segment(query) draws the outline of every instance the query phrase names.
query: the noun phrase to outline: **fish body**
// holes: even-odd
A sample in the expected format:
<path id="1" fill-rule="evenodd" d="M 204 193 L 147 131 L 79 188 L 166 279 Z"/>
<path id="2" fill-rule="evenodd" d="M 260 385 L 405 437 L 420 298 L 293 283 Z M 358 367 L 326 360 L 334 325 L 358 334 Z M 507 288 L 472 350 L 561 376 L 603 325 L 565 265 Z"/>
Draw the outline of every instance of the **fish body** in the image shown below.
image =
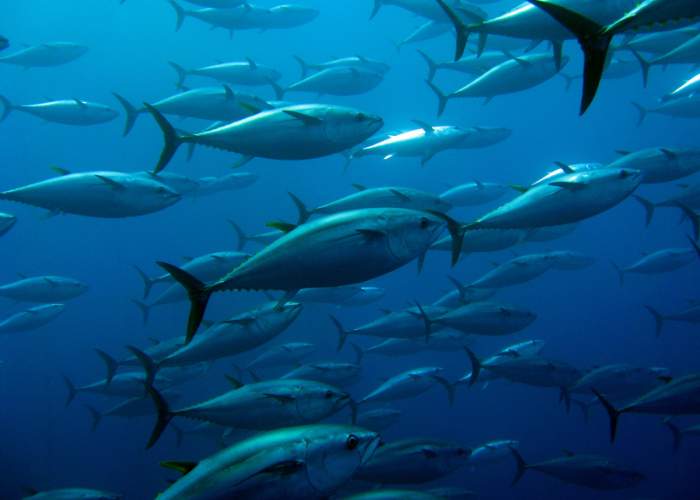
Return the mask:
<path id="1" fill-rule="evenodd" d="M 366 93 L 379 85 L 383 79 L 383 73 L 357 67 L 335 66 L 321 70 L 294 83 L 284 89 L 284 93 L 291 92 L 301 92 L 314 93 L 320 95 L 349 96 Z"/>
<path id="2" fill-rule="evenodd" d="M 69 42 L 50 42 L 32 46 L 22 49 L 17 52 L 1 56 L 0 63 L 16 65 L 24 68 L 57 66 L 71 62 L 83 56 L 89 49 L 81 45 Z"/>
<path id="3" fill-rule="evenodd" d="M 298 363 L 304 358 L 314 353 L 316 349 L 315 345 L 307 342 L 293 342 L 276 346 L 269 349 L 262 353 L 248 364 L 247 369 L 254 369 L 278 367 L 284 365 Z"/>
<path id="4" fill-rule="evenodd" d="M 435 318 L 431 318 L 431 321 L 441 326 L 456 329 L 467 334 L 497 336 L 511 334 L 524 329 L 534 322 L 537 316 L 533 312 L 494 302 L 475 302 L 460 307 Z"/>
<path id="5" fill-rule="evenodd" d="M 32 104 L 14 105 L 7 98 L 0 96 L 4 108 L 0 121 L 4 120 L 12 111 L 16 111 L 26 113 L 46 121 L 68 125 L 81 126 L 88 126 L 106 123 L 115 119 L 118 115 L 116 111 L 110 107 L 100 103 L 78 99 L 55 100 Z"/>
<path id="6" fill-rule="evenodd" d="M 511 192 L 511 189 L 506 185 L 495 183 L 474 181 L 476 182 L 467 183 L 456 186 L 440 194 L 440 199 L 455 207 L 474 206 L 492 202 Z"/>
<path id="7" fill-rule="evenodd" d="M 61 276 L 50 276 L 49 275 L 29 278 L 24 278 L 20 280 L 0 286 L 0 297 L 22 302 L 51 303 L 73 299 L 87 292 L 88 286 L 84 283 L 75 279 Z"/>
<path id="8" fill-rule="evenodd" d="M 642 172 L 643 177 L 642 184 L 648 184 L 668 182 L 686 177 L 696 173 L 700 170 L 700 149 L 649 148 L 623 155 L 622 157 L 608 165 L 609 168 L 632 169 Z"/>
<path id="9" fill-rule="evenodd" d="M 121 494 L 92 489 L 82 488 L 61 488 L 63 489 L 48 490 L 34 493 L 24 497 L 24 500 L 111 500 L 120 500 L 124 498 Z"/>
<path id="10" fill-rule="evenodd" d="M 4 334 L 21 332 L 33 330 L 41 327 L 49 323 L 62 313 L 65 307 L 63 304 L 42 304 L 14 314 L 0 321 L 0 333 Z"/>
<path id="11" fill-rule="evenodd" d="M 387 402 L 411 398 L 415 397 L 425 392 L 437 384 L 444 384 L 446 382 L 440 375 L 444 370 L 439 367 L 423 367 L 405 371 L 390 378 L 359 401 L 358 403 L 373 402 Z"/>

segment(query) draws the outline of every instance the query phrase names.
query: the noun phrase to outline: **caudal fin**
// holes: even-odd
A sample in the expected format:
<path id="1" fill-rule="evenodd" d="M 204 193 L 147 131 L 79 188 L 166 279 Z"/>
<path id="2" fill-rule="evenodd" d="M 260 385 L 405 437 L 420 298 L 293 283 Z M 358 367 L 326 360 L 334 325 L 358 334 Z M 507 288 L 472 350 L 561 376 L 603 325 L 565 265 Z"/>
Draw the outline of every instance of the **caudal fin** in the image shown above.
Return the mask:
<path id="1" fill-rule="evenodd" d="M 150 305 L 136 299 L 131 299 L 132 303 L 133 303 L 138 307 L 142 314 L 143 325 L 147 325 L 150 314 L 151 307 Z"/>
<path id="2" fill-rule="evenodd" d="M 179 31 L 182 25 L 187 14 L 183 7 L 181 6 L 173 0 L 168 0 L 168 1 L 175 11 L 176 15 L 176 26 L 175 31 Z"/>
<path id="3" fill-rule="evenodd" d="M 424 324 L 425 334 L 425 338 L 426 344 L 429 340 L 430 336 L 432 332 L 432 321 L 427 315 L 419 302 L 416 301 L 415 304 L 419 312 L 419 315 L 422 320 Z"/>
<path id="4" fill-rule="evenodd" d="M 71 380 L 65 375 L 63 375 L 63 379 L 66 386 L 68 392 L 66 400 L 65 406 L 68 407 L 75 397 L 77 393 L 77 390 Z"/>
<path id="5" fill-rule="evenodd" d="M 624 284 L 624 279 L 625 273 L 615 262 L 611 260 L 611 264 L 618 276 L 620 286 L 622 287 Z"/>
<path id="6" fill-rule="evenodd" d="M 637 126 L 641 126 L 645 119 L 649 111 L 649 110 L 638 103 L 633 101 L 632 103 L 631 101 L 632 106 L 636 109 L 639 115 L 638 121 L 637 122 Z"/>
<path id="7" fill-rule="evenodd" d="M 576 12 L 570 10 L 560 5 L 543 0 L 528 0 L 529 2 L 543 10 L 575 35 L 584 53 L 584 65 L 583 88 L 580 110 L 580 115 L 584 114 L 594 99 L 598 89 L 604 70 L 610 44 L 612 40 L 612 35 L 605 32 L 604 27 Z"/>
<path id="8" fill-rule="evenodd" d="M 126 99 L 118 93 L 112 93 L 115 98 L 119 101 L 123 108 L 125 112 L 125 127 L 123 132 L 123 136 L 127 136 L 132 129 L 139 115 L 139 110 L 134 106 Z"/>
<path id="9" fill-rule="evenodd" d="M 655 334 L 658 338 L 660 335 L 663 327 L 664 321 L 664 316 L 661 314 L 654 308 L 646 304 L 645 307 L 653 317 L 655 321 Z"/>
<path id="10" fill-rule="evenodd" d="M 335 326 L 339 334 L 339 340 L 337 350 L 338 351 L 342 350 L 349 334 L 351 334 L 346 330 L 345 330 L 343 326 L 337 318 L 333 315 L 329 315 L 329 317 Z"/>
<path id="11" fill-rule="evenodd" d="M 516 472 L 511 484 L 512 487 L 517 484 L 527 470 L 528 466 L 518 451 L 514 447 L 508 446 L 516 462 Z"/>
<path id="12" fill-rule="evenodd" d="M 647 61 L 635 50 L 630 50 L 639 63 L 641 68 L 643 83 L 643 88 L 647 88 L 648 83 L 649 71 L 651 67 L 651 63 Z"/>
<path id="13" fill-rule="evenodd" d="M 102 414 L 92 406 L 85 404 L 85 407 L 89 412 L 92 418 L 92 422 L 91 431 L 94 432 L 97 428 L 102 418 Z"/>
<path id="14" fill-rule="evenodd" d="M 449 96 L 444 94 L 437 86 L 430 81 L 426 79 L 426 83 L 435 94 L 438 100 L 438 108 L 437 115 L 438 117 L 442 115 L 449 99 Z"/>
<path id="15" fill-rule="evenodd" d="M 165 168 L 179 147 L 183 142 L 183 138 L 179 135 L 175 129 L 161 113 L 155 108 L 149 104 L 143 103 L 148 112 L 152 115 L 162 131 L 164 140 L 164 145 L 158 162 L 153 171 L 155 175 Z"/>
<path id="16" fill-rule="evenodd" d="M 2 113 L 0 116 L 0 122 L 4 121 L 10 113 L 15 107 L 5 96 L 1 95 L 0 96 L 0 103 L 2 103 L 3 109 Z"/>
<path id="17" fill-rule="evenodd" d="M 460 257 L 462 250 L 464 237 L 466 229 L 465 225 L 460 223 L 444 213 L 436 211 L 428 210 L 428 212 L 441 219 L 445 222 L 449 233 L 451 237 L 451 265 L 454 267 L 457 263 Z"/>
<path id="18" fill-rule="evenodd" d="M 187 326 L 186 339 L 186 344 L 190 342 L 202 322 L 208 302 L 211 296 L 212 292 L 206 285 L 198 279 L 185 271 L 171 264 L 164 262 L 157 262 L 157 264 L 170 274 L 179 283 L 186 289 L 191 305 Z"/>
<path id="19" fill-rule="evenodd" d="M 383 0 L 374 0 L 373 10 L 372 11 L 369 18 L 370 20 L 374 18 L 382 6 L 383 4 Z"/>
<path id="20" fill-rule="evenodd" d="M 169 61 L 168 64 L 176 71 L 177 75 L 177 80 L 175 85 L 177 89 L 181 90 L 185 90 L 186 88 L 184 84 L 186 78 L 189 73 L 185 68 L 175 62 Z"/>
<path id="21" fill-rule="evenodd" d="M 301 73 L 301 77 L 302 79 L 306 77 L 309 72 L 309 66 L 306 62 L 305 60 L 298 56 L 294 55 L 294 59 L 296 60 L 300 67 Z"/>
<path id="22" fill-rule="evenodd" d="M 595 389 L 592 389 L 592 391 L 599 400 L 606 410 L 608 414 L 610 422 L 610 440 L 612 444 L 615 440 L 619 417 L 621 412 L 614 407 L 606 398 Z"/>
<path id="23" fill-rule="evenodd" d="M 108 386 L 111 382 L 113 377 L 117 370 L 119 365 L 117 361 L 111 356 L 104 351 L 96 348 L 95 350 L 105 364 L 107 373 L 106 376 L 106 383 Z"/>
<path id="24" fill-rule="evenodd" d="M 678 203 L 677 206 L 681 209 L 683 213 L 690 221 L 692 225 L 693 229 L 693 235 L 696 242 L 700 236 L 700 215 L 693 210 L 689 207 L 684 204 Z"/>
<path id="25" fill-rule="evenodd" d="M 146 389 L 153 401 L 156 408 L 157 414 L 156 422 L 146 447 L 147 450 L 153 447 L 160 437 L 173 417 L 173 415 L 166 401 L 160 393 L 152 386 L 147 384 Z"/>
<path id="26" fill-rule="evenodd" d="M 133 267 L 138 274 L 142 280 L 144 284 L 144 288 L 143 299 L 147 299 L 154 284 L 155 280 L 147 276 L 139 267 L 134 265 Z"/>
<path id="27" fill-rule="evenodd" d="M 679 427 L 674 424 L 669 418 L 664 420 L 664 425 L 671 431 L 673 439 L 673 452 L 676 453 L 680 448 L 682 441 L 682 432 Z"/>
<path id="28" fill-rule="evenodd" d="M 145 382 L 148 386 L 152 386 L 154 383 L 157 371 L 158 371 L 159 367 L 153 360 L 153 359 L 144 352 L 134 346 L 129 345 L 125 347 L 139 360 L 140 364 L 141 363 L 145 373 Z"/>
<path id="29" fill-rule="evenodd" d="M 305 204 L 303 203 L 301 199 L 291 192 L 288 192 L 288 194 L 292 200 L 298 212 L 298 218 L 297 225 L 300 225 L 306 222 L 311 216 L 312 211 L 309 211 Z"/>
<path id="30" fill-rule="evenodd" d="M 239 225 L 228 218 L 228 222 L 231 226 L 236 234 L 238 239 L 237 250 L 240 251 L 243 249 L 249 240 L 249 238 Z"/>
<path id="31" fill-rule="evenodd" d="M 655 204 L 649 200 L 641 196 L 637 195 L 632 195 L 634 199 L 638 201 L 643 207 L 645 211 L 645 226 L 647 227 L 651 224 L 655 210 Z"/>
<path id="32" fill-rule="evenodd" d="M 472 369 L 470 378 L 469 382 L 469 386 L 473 386 L 477 381 L 482 368 L 482 365 L 480 361 L 472 350 L 465 346 L 464 349 L 468 356 L 472 365 Z"/>
<path id="33" fill-rule="evenodd" d="M 360 365 L 364 357 L 365 352 L 363 348 L 356 344 L 351 342 L 351 346 L 355 352 L 356 356 L 355 360 L 355 364 Z"/>
<path id="34" fill-rule="evenodd" d="M 428 65 L 428 74 L 426 78 L 426 82 L 432 82 L 436 73 L 437 69 L 437 65 L 433 59 L 424 52 L 419 49 L 417 51 L 422 57 Z"/>
<path id="35" fill-rule="evenodd" d="M 443 377 L 437 376 L 432 376 L 432 378 L 442 386 L 447 391 L 448 402 L 450 406 L 453 406 L 454 400 L 455 398 L 456 384 L 451 383 Z"/>
<path id="36" fill-rule="evenodd" d="M 455 62 L 463 56 L 468 39 L 469 32 L 467 26 L 448 4 L 443 0 L 436 0 L 454 26 L 456 33 Z"/>

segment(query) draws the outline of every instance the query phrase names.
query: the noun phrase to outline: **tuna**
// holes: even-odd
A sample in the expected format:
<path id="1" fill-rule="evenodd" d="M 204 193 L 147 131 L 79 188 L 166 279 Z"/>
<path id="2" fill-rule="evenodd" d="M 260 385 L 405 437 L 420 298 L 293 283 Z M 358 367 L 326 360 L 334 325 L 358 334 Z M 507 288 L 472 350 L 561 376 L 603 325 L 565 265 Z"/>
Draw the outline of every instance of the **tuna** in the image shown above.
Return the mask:
<path id="1" fill-rule="evenodd" d="M 65 307 L 63 304 L 44 304 L 16 313 L 0 321 L 0 334 L 23 332 L 37 329 L 51 322 L 62 313 Z"/>
<path id="2" fill-rule="evenodd" d="M 75 279 L 66 277 L 48 275 L 29 278 L 23 278 L 17 281 L 0 286 L 0 296 L 9 299 L 20 302 L 49 303 L 62 302 L 73 299 L 87 292 L 88 286 L 84 283 Z"/>
<path id="3" fill-rule="evenodd" d="M 66 64 L 79 58 L 87 52 L 88 48 L 84 46 L 69 42 L 48 42 L 42 44 L 28 47 L 11 54 L 0 56 L 0 63 L 15 65 L 26 69 L 36 67 L 51 67 Z"/>
<path id="4" fill-rule="evenodd" d="M 106 123 L 115 119 L 118 115 L 116 111 L 105 105 L 95 102 L 78 99 L 53 100 L 34 104 L 18 105 L 11 103 L 5 96 L 0 96 L 0 101 L 3 106 L 3 110 L 0 121 L 4 120 L 13 111 L 26 113 L 46 121 L 68 125 L 79 126 L 88 126 Z"/>

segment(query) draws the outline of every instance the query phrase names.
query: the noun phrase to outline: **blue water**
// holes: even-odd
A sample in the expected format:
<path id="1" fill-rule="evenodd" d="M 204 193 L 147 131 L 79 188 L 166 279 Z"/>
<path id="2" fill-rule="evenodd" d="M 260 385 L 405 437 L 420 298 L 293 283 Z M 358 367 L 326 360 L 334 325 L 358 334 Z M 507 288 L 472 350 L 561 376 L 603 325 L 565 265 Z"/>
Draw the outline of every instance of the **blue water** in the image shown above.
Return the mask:
<path id="1" fill-rule="evenodd" d="M 401 39 L 422 21 L 403 11 L 388 6 L 369 22 L 370 0 L 304 2 L 319 7 L 322 13 L 313 23 L 291 30 L 226 33 L 189 18 L 176 34 L 174 13 L 166 2 L 25 0 L 0 4 L 2 34 L 16 47 L 65 39 L 91 47 L 87 56 L 62 67 L 26 70 L 0 66 L 0 93 L 17 103 L 76 97 L 107 103 L 122 112 L 110 92 L 116 91 L 135 102 L 152 101 L 174 93 L 175 75 L 167 61 L 193 66 L 248 57 L 280 69 L 287 84 L 300 75 L 292 54 L 315 62 L 359 53 L 391 63 L 392 68 L 379 88 L 357 97 L 323 97 L 322 102 L 350 105 L 383 116 L 387 129 L 407 127 L 414 118 L 438 124 L 505 126 L 513 130 L 512 138 L 491 148 L 443 152 L 422 169 L 416 159 L 360 158 L 343 175 L 341 155 L 296 162 L 256 159 L 244 169 L 260 175 L 260 181 L 246 189 L 179 203 L 167 210 L 144 217 L 108 221 L 67 215 L 45 219 L 41 209 L 3 202 L 0 209 L 18 215 L 19 223 L 0 243 L 1 282 L 15 281 L 17 273 L 69 275 L 90 284 L 90 292 L 69 304 L 64 314 L 41 330 L 0 338 L 0 498 L 17 498 L 25 485 L 41 489 L 81 485 L 120 492 L 130 499 L 153 498 L 173 475 L 157 464 L 166 459 L 198 460 L 217 450 L 215 445 L 192 438 L 177 449 L 173 432 L 168 430 L 154 450 L 143 451 L 153 419 L 105 419 L 94 434 L 81 400 L 105 409 L 115 402 L 82 395 L 66 409 L 62 372 L 81 384 L 103 377 L 104 367 L 92 350 L 95 346 L 121 357 L 127 344 L 148 345 L 147 337 L 167 338 L 182 334 L 188 307 L 184 303 L 155 308 L 147 328 L 129 299 L 141 295 L 141 282 L 130 266 L 138 265 L 155 274 L 155 260 L 179 262 L 182 257 L 235 248 L 236 240 L 225 219 L 234 219 L 250 232 L 262 231 L 270 219 L 294 220 L 296 213 L 286 193 L 291 190 L 312 206 L 350 193 L 352 182 L 370 186 L 403 185 L 438 193 L 450 185 L 476 180 L 527 184 L 552 168 L 552 162 L 612 161 L 617 149 L 697 146 L 699 122 L 651 115 L 639 129 L 630 99 L 649 104 L 690 75 L 688 65 L 653 69 L 649 88 L 643 90 L 640 75 L 603 82 L 597 100 L 584 118 L 577 117 L 579 82 L 567 93 L 560 77 L 522 93 L 498 97 L 485 107 L 480 100 L 455 99 L 440 120 L 435 118 L 436 100 L 424 82 L 426 67 L 410 44 L 397 53 L 390 41 Z M 642 209 L 632 200 L 581 224 L 573 234 L 549 243 L 516 247 L 518 253 L 570 248 L 599 258 L 595 266 L 579 273 L 550 272 L 533 282 L 499 292 L 498 298 L 536 311 L 539 318 L 528 330 L 508 338 L 480 341 L 476 348 L 483 356 L 518 339 L 546 339 L 545 355 L 585 368 L 613 362 L 669 367 L 674 376 L 697 371 L 700 345 L 696 326 L 669 322 L 660 338 L 655 338 L 653 321 L 641 305 L 652 304 L 663 312 L 681 309 L 688 298 L 697 298 L 700 266 L 695 263 L 678 272 L 648 277 L 630 276 L 622 289 L 608 260 L 626 265 L 646 251 L 687 244 L 688 225 L 679 225 L 677 210 L 659 210 L 651 226 L 645 229 Z M 624 415 L 616 445 L 608 444 L 607 417 L 597 408 L 587 426 L 575 409 L 567 416 L 556 391 L 498 382 L 484 390 L 460 388 L 452 409 L 439 387 L 422 396 L 392 405 L 403 410 L 402 422 L 382 434 L 386 441 L 415 436 L 446 438 L 472 447 L 492 439 L 520 439 L 522 455 L 531 462 L 556 457 L 564 449 L 605 455 L 648 475 L 637 489 L 614 493 L 592 492 L 531 472 L 513 490 L 508 486 L 515 468 L 509 461 L 472 472 L 463 467 L 440 483 L 465 487 L 487 498 L 697 498 L 699 442 L 688 439 L 678 454 L 672 456 L 670 435 L 657 416 Z M 134 171 L 152 169 L 162 146 L 162 136 L 150 117 L 141 115 L 131 135 L 122 139 L 122 117 L 108 124 L 84 128 L 42 123 L 34 117 L 14 112 L 0 126 L 1 189 L 49 178 L 53 164 L 75 171 L 98 170 Z M 397 309 L 416 299 L 427 304 L 449 289 L 448 273 L 468 282 L 513 255 L 508 251 L 468 256 L 450 271 L 447 253 L 430 253 L 421 276 L 413 264 L 371 282 L 388 290 L 379 306 Z M 303 340 L 318 343 L 317 359 L 354 359 L 348 348 L 336 358 L 337 335 L 326 315 L 332 311 L 348 326 L 357 326 L 378 316 L 377 305 L 343 310 L 330 306 L 311 306 L 275 343 Z M 421 365 L 444 365 L 449 380 L 459 378 L 469 366 L 463 352 L 367 358 L 362 380 L 350 390 L 360 398 L 387 376 Z M 194 177 L 227 174 L 235 156 L 200 147 L 189 164 L 181 151 L 167 169 Z M 255 352 L 220 361 L 206 377 L 186 384 L 186 400 L 193 401 L 228 390 L 223 374 L 256 356 Z M 216 296 L 207 317 L 227 318 L 264 300 L 262 294 L 232 293 Z M 420 47 L 440 60 L 452 57 L 453 35 L 421 43 Z M 675 191 L 672 184 L 640 188 L 640 193 L 656 201 Z M 446 72 L 438 76 L 441 88 L 456 89 L 470 77 Z M 576 45 L 567 43 L 568 73 L 580 72 L 581 58 Z M 470 221 L 490 207 L 455 211 L 460 220 Z M 24 308 L 5 300 L 0 305 L 2 317 Z M 485 8 L 498 14 L 514 3 L 505 1 Z M 196 129 L 203 122 L 175 120 L 178 127 Z M 260 89 L 261 98 L 274 98 L 270 89 Z M 680 424 L 698 423 L 689 417 Z M 304 101 L 303 93 L 289 96 Z"/>

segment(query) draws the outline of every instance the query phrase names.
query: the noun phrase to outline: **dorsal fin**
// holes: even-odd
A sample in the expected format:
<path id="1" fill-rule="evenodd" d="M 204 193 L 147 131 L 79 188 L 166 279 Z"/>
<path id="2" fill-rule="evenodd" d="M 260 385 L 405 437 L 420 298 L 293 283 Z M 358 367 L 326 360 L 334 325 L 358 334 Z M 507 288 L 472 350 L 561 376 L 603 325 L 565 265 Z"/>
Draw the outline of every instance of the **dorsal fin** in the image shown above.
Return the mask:
<path id="1" fill-rule="evenodd" d="M 419 120 L 415 119 L 411 121 L 416 124 L 424 130 L 426 134 L 430 134 L 434 132 L 433 128 L 431 125 L 426 122 Z"/>
<path id="2" fill-rule="evenodd" d="M 411 201 L 411 198 L 407 195 L 396 189 L 390 189 L 390 192 L 402 201 L 407 202 Z"/>
<path id="3" fill-rule="evenodd" d="M 228 100 L 235 100 L 235 94 L 229 85 L 225 84 L 221 85 L 223 86 L 225 94 L 225 99 Z"/>
<path id="4" fill-rule="evenodd" d="M 288 233 L 295 229 L 297 225 L 290 223 L 282 221 L 271 221 L 265 224 L 267 225 L 265 226 L 275 229 L 284 233 Z"/>
<path id="5" fill-rule="evenodd" d="M 568 174 L 575 173 L 574 169 L 569 165 L 563 162 L 557 162 L 559 161 L 553 163 L 560 168 L 561 168 L 564 173 Z"/>
<path id="6" fill-rule="evenodd" d="M 197 462 L 179 461 L 163 461 L 159 463 L 162 467 L 178 471 L 183 475 L 187 474 L 199 464 Z"/>
<path id="7" fill-rule="evenodd" d="M 363 191 L 367 189 L 367 187 L 363 185 L 358 183 L 355 183 L 351 185 L 358 191 Z"/>
<path id="8" fill-rule="evenodd" d="M 625 156 L 631 154 L 631 152 L 627 150 L 618 149 L 620 150 L 616 150 L 616 153 L 622 156 Z"/>
<path id="9" fill-rule="evenodd" d="M 108 185 L 112 188 L 116 190 L 122 190 L 126 189 L 124 185 L 108 177 L 98 174 L 94 174 L 94 176 L 102 181 Z"/>
<path id="10" fill-rule="evenodd" d="M 83 101 L 78 98 L 73 98 L 73 99 L 78 105 L 80 107 L 83 109 L 87 108 L 87 104 Z"/>
<path id="11" fill-rule="evenodd" d="M 58 166 L 51 166 L 50 169 L 59 175 L 63 176 L 71 174 L 72 173 L 68 170 Z"/>
<path id="12" fill-rule="evenodd" d="M 255 70 L 257 69 L 257 65 L 252 59 L 248 57 L 246 60 L 248 63 L 249 67 L 251 70 Z"/>
<path id="13" fill-rule="evenodd" d="M 230 384 L 236 389 L 241 388 L 244 384 L 239 380 L 235 377 L 231 375 L 225 375 L 225 377 Z"/>

